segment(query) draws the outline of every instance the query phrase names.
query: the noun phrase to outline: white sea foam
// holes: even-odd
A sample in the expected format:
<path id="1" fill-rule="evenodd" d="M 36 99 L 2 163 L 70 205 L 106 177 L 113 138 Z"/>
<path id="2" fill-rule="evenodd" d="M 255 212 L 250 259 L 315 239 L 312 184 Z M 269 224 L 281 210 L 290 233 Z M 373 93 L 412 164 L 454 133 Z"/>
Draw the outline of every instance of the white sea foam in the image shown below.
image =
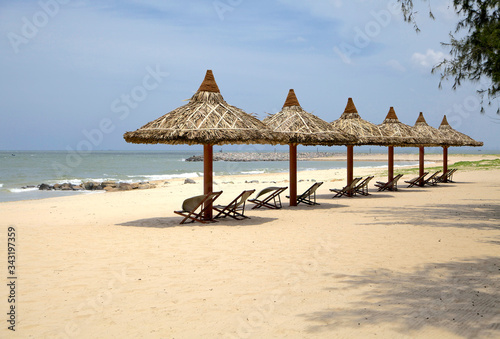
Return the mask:
<path id="1" fill-rule="evenodd" d="M 33 191 L 35 191 L 40 190 L 36 187 L 32 187 L 34 188 L 24 188 L 26 189 L 20 188 L 15 188 L 9 189 L 10 192 L 15 193 L 23 193 Z"/>
<path id="2" fill-rule="evenodd" d="M 176 174 L 164 175 L 145 175 L 144 177 L 152 181 L 161 180 L 165 180 L 179 178 L 187 178 L 198 177 L 202 176 L 198 173 L 196 172 L 193 172 L 189 173 Z"/>
<path id="3" fill-rule="evenodd" d="M 4 187 L 3 186 L 3 183 L 0 183 L 0 188 Z"/>
<path id="4" fill-rule="evenodd" d="M 256 170 L 254 171 L 242 171 L 241 174 L 262 174 L 266 172 L 261 170 Z"/>

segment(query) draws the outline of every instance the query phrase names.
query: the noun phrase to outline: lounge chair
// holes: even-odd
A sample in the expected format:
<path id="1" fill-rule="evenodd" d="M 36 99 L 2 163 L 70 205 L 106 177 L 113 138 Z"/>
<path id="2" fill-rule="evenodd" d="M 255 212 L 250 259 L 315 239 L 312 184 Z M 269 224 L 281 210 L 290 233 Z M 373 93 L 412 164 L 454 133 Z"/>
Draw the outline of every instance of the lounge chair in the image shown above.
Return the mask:
<path id="1" fill-rule="evenodd" d="M 337 193 L 332 198 L 344 196 L 348 196 L 352 197 L 355 193 L 354 189 L 359 182 L 360 181 L 362 180 L 362 177 L 357 177 L 359 178 L 354 178 L 350 185 L 347 185 L 341 189 L 330 189 L 330 191 Z"/>
<path id="2" fill-rule="evenodd" d="M 448 182 L 453 182 L 452 179 L 453 174 L 458 170 L 456 169 L 452 169 L 448 170 L 441 175 L 436 178 L 437 182 L 445 183 Z"/>
<path id="3" fill-rule="evenodd" d="M 247 200 L 255 204 L 252 209 L 256 209 L 262 207 L 266 207 L 272 209 L 278 209 L 282 208 L 281 200 L 279 195 L 289 187 L 269 187 L 263 189 L 257 194 L 256 198 Z"/>
<path id="4" fill-rule="evenodd" d="M 220 218 L 224 218 L 228 216 L 234 219 L 239 220 L 247 219 L 248 217 L 244 215 L 245 205 L 247 200 L 255 191 L 255 189 L 251 190 L 245 190 L 239 195 L 229 204 L 225 206 L 221 205 L 213 206 L 213 209 L 219 213 L 213 219 Z"/>
<path id="5" fill-rule="evenodd" d="M 373 176 L 369 176 L 364 179 L 358 184 L 354 187 L 354 192 L 357 193 L 367 196 L 371 194 L 368 193 L 368 185 L 370 181 L 375 177 Z"/>
<path id="6" fill-rule="evenodd" d="M 429 177 L 423 181 L 423 186 L 428 185 L 432 185 L 432 186 L 437 184 L 437 179 L 436 179 L 438 174 L 442 172 L 439 170 L 434 173 Z"/>
<path id="7" fill-rule="evenodd" d="M 391 181 L 385 182 L 377 181 L 375 185 L 377 188 L 378 186 L 378 191 L 386 191 L 384 190 L 396 191 L 398 190 L 397 185 L 397 184 L 399 180 L 404 175 L 402 174 L 397 174 Z"/>
<path id="8" fill-rule="evenodd" d="M 424 174 L 418 177 L 416 177 L 410 180 L 406 181 L 405 182 L 409 184 L 407 188 L 409 188 L 419 184 L 421 180 L 423 180 L 427 174 L 429 174 L 428 172 L 424 172 Z"/>
<path id="9" fill-rule="evenodd" d="M 308 189 L 302 194 L 298 196 L 297 197 L 297 204 L 302 203 L 303 203 L 310 205 L 318 205 L 320 204 L 316 202 L 316 190 L 324 183 L 322 182 L 316 182 Z M 313 199 L 311 201 L 311 197 L 312 195 Z M 291 198 L 288 195 L 287 198 Z"/>
<path id="10" fill-rule="evenodd" d="M 204 213 L 210 208 L 212 203 L 222 194 L 222 190 L 218 192 L 213 192 L 205 195 L 201 195 L 186 199 L 183 203 L 181 211 L 175 211 L 173 212 L 184 217 L 180 224 L 184 224 L 187 219 L 191 219 L 191 222 L 196 222 L 205 223 L 214 222 L 213 218 L 211 219 L 206 219 Z"/>

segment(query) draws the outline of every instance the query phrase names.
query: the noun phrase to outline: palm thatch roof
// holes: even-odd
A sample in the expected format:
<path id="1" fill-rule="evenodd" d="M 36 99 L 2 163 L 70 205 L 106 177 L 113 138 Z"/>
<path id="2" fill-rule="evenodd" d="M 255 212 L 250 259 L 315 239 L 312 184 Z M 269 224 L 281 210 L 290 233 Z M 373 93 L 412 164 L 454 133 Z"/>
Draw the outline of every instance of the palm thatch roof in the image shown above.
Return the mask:
<path id="1" fill-rule="evenodd" d="M 275 135 L 272 134 L 260 120 L 246 113 L 241 109 L 228 104 L 223 98 L 215 81 L 212 71 L 208 70 L 204 80 L 199 88 L 186 105 L 180 107 L 150 122 L 133 132 L 126 132 L 123 138 L 129 143 L 145 143 L 186 144 L 190 145 L 197 144 L 210 144 L 214 145 L 231 144 L 278 143 Z"/>
<path id="2" fill-rule="evenodd" d="M 462 133 L 457 131 L 450 126 L 447 120 L 446 115 L 444 115 L 442 122 L 438 130 L 448 139 L 445 145 L 450 146 L 472 146 L 476 147 L 483 146 L 483 142 L 477 141 L 466 135 Z"/>
<path id="3" fill-rule="evenodd" d="M 416 130 L 412 127 L 400 122 L 393 107 L 391 107 L 384 121 L 379 126 L 383 133 L 385 133 L 392 138 L 393 146 L 406 147 L 414 147 L 418 145 L 423 145 L 428 144 L 433 141 L 428 138 L 426 138 L 417 134 Z"/>
<path id="4" fill-rule="evenodd" d="M 389 136 L 385 133 L 376 125 L 361 118 L 351 97 L 348 101 L 344 111 L 340 117 L 340 118 L 332 122 L 332 126 L 340 130 L 355 136 L 358 138 L 358 145 L 378 145 L 382 146 L 391 144 Z"/>
<path id="5" fill-rule="evenodd" d="M 355 144 L 358 139 L 347 133 L 341 131 L 335 128 L 330 124 L 316 116 L 302 109 L 293 89 L 290 89 L 287 98 L 281 111 L 275 114 L 267 116 L 263 121 L 271 131 L 278 133 L 285 139 L 287 144 L 318 145 L 338 145 Z"/>
<path id="6" fill-rule="evenodd" d="M 424 117 L 422 112 L 420 112 L 419 116 L 415 123 L 414 128 L 419 135 L 423 137 L 432 141 L 431 143 L 425 145 L 423 146 L 434 147 L 441 146 L 447 144 L 448 141 L 444 134 L 437 129 L 428 125 Z"/>

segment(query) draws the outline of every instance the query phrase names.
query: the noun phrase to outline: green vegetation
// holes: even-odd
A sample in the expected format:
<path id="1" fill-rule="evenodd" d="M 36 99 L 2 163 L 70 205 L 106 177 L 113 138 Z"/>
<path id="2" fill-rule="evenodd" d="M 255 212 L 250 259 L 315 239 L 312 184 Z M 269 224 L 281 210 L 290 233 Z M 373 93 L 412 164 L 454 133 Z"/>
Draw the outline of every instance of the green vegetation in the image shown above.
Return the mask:
<path id="1" fill-rule="evenodd" d="M 453 164 L 449 164 L 448 169 L 455 168 L 459 170 L 469 171 L 480 170 L 500 169 L 500 158 L 488 160 L 470 161 L 460 161 Z M 418 166 L 414 168 L 395 168 L 394 171 L 395 175 L 398 174 L 405 174 L 403 175 L 411 174 L 415 174 L 417 177 L 419 171 Z M 442 170 L 442 166 L 436 166 L 432 167 L 425 167 L 426 172 L 434 172 L 440 170 Z M 381 176 L 385 176 L 388 174 L 388 170 L 383 172 L 381 172 Z"/>

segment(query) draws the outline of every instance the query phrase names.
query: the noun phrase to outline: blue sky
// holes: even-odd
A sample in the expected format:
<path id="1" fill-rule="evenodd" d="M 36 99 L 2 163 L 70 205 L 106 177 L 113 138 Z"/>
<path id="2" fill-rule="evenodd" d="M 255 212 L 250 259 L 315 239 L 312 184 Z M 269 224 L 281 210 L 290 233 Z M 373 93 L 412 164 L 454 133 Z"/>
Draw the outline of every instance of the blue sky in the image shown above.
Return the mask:
<path id="1" fill-rule="evenodd" d="M 500 141 L 496 100 L 484 115 L 479 113 L 478 84 L 467 83 L 455 92 L 448 81 L 438 90 L 439 74 L 430 74 L 431 67 L 446 56 L 447 51 L 439 42 L 446 41 L 457 20 L 448 0 L 431 1 L 435 21 L 428 19 L 428 4 L 422 3 L 417 20 L 422 31 L 417 35 L 412 25 L 403 22 L 401 13 L 393 9 L 395 1 L 365 0 L 285 0 L 263 1 L 258 0 L 174 1 L 135 0 L 113 1 L 43 0 L 39 1 L 0 1 L 0 92 L 0 150 L 77 150 L 84 151 L 118 149 L 179 149 L 179 146 L 127 144 L 122 138 L 123 132 L 133 130 L 183 104 L 198 88 L 207 69 L 212 69 L 223 96 L 230 103 L 262 118 L 281 109 L 289 89 L 294 88 L 302 107 L 329 122 L 339 118 L 349 97 L 353 97 L 361 117 L 377 124 L 382 122 L 390 106 L 394 106 L 401 121 L 412 126 L 421 110 L 430 125 L 437 127 L 446 113 L 453 127 L 485 143 L 484 149 L 500 149 Z"/>

